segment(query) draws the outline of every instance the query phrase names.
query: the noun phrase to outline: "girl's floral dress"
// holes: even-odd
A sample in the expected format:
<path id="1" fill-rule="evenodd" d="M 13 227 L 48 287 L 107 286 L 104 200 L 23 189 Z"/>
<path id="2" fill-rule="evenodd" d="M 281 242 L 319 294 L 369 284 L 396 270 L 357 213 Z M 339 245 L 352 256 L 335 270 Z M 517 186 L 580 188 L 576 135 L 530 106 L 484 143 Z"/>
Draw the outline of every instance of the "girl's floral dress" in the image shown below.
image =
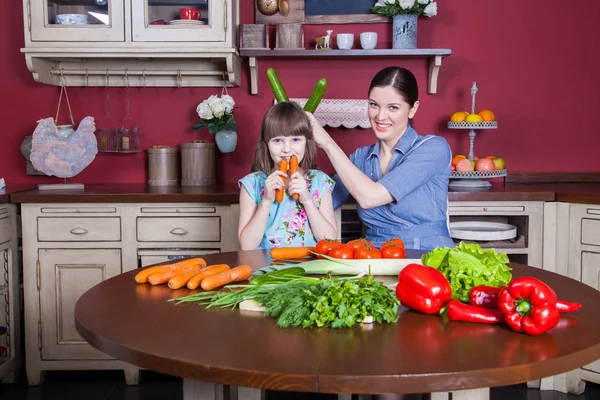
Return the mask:
<path id="1" fill-rule="evenodd" d="M 281 203 L 273 202 L 268 218 L 265 232 L 260 245 L 261 248 L 315 246 L 316 242 L 303 206 L 286 193 Z M 308 190 L 315 205 L 320 208 L 322 195 L 332 192 L 335 183 L 327 174 L 318 170 L 307 170 L 304 175 L 307 183 Z M 264 196 L 264 187 L 267 176 L 264 172 L 253 172 L 238 181 L 239 187 L 243 186 L 258 205 Z"/>

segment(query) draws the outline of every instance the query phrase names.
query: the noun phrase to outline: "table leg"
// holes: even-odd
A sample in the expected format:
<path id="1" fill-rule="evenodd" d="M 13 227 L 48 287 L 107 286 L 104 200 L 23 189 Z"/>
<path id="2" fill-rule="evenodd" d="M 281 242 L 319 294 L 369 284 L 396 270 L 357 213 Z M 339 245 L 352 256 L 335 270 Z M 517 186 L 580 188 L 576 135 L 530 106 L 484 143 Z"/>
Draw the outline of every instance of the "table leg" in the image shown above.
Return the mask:
<path id="1" fill-rule="evenodd" d="M 489 388 L 477 388 L 479 389 L 474 389 L 458 391 L 452 391 L 452 400 L 490 400 L 490 392 Z"/>
<path id="2" fill-rule="evenodd" d="M 448 392 L 433 392 L 429 394 L 428 400 L 449 400 L 450 398 L 450 393 Z"/>
<path id="3" fill-rule="evenodd" d="M 191 379 L 187 379 L 183 378 L 183 400 L 224 400 L 224 390 L 223 385 L 210 382 L 204 382 Z"/>

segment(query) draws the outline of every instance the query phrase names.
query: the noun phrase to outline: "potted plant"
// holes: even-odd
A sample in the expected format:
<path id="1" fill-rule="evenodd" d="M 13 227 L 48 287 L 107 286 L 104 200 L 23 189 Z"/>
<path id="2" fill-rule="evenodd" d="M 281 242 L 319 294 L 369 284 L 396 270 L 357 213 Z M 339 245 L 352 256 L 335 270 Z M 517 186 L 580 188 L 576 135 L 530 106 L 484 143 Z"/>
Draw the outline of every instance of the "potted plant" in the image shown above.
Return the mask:
<path id="1" fill-rule="evenodd" d="M 437 15 L 437 3 L 432 0 L 378 0 L 371 10 L 374 13 L 388 17 L 392 17 L 393 21 L 393 49 L 409 49 L 417 47 L 417 18 L 423 15 L 430 17 Z"/>
<path id="2" fill-rule="evenodd" d="M 234 119 L 233 112 L 235 103 L 232 97 L 227 94 L 222 94 L 221 97 L 214 95 L 203 101 L 198 105 L 196 110 L 201 120 L 194 125 L 192 129 L 200 129 L 206 127 L 210 134 L 215 134 L 215 139 L 217 146 L 222 153 L 234 152 L 237 141 L 237 126 Z"/>

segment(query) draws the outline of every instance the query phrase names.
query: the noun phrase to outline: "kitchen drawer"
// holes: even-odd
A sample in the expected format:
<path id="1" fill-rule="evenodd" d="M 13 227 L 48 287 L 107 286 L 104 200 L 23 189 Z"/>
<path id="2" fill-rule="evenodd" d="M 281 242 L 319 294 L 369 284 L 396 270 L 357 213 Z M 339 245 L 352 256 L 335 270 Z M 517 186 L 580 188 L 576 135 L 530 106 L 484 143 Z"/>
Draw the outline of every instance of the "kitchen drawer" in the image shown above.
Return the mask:
<path id="1" fill-rule="evenodd" d="M 221 219 L 218 215 L 211 217 L 139 217 L 137 220 L 137 240 L 141 242 L 169 242 L 173 241 L 182 242 L 219 242 L 221 239 Z"/>
<path id="2" fill-rule="evenodd" d="M 162 213 L 166 214 L 170 213 L 181 214 L 183 213 L 188 214 L 215 214 L 217 210 L 215 207 L 142 207 L 141 210 L 142 213 Z"/>
<path id="3" fill-rule="evenodd" d="M 116 217 L 63 217 L 59 218 L 49 217 L 37 217 L 38 231 L 38 240 L 42 242 L 47 241 L 59 242 L 66 241 L 121 241 L 121 229 L 120 218 Z"/>
<path id="4" fill-rule="evenodd" d="M 596 245 L 600 246 L 600 220 L 584 218 L 582 219 L 581 244 Z"/>
<path id="5" fill-rule="evenodd" d="M 11 240 L 11 224 L 9 216 L 5 214 L 7 216 L 3 217 L 2 218 L 2 214 L 0 214 L 0 243 L 5 243 Z"/>
<path id="6" fill-rule="evenodd" d="M 525 212 L 525 206 L 454 206 L 450 205 L 448 208 L 449 214 L 466 213 L 487 213 L 491 214 L 498 213 L 503 213 L 510 212 L 508 213 L 519 212 Z"/>

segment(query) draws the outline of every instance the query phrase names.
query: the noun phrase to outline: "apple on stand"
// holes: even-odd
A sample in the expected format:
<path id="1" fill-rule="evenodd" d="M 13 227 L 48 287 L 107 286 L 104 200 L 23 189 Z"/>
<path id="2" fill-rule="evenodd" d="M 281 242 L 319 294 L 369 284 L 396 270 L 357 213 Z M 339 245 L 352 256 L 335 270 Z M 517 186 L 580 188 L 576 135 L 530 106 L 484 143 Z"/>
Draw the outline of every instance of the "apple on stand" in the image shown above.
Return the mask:
<path id="1" fill-rule="evenodd" d="M 482 158 L 478 160 L 477 160 L 475 164 L 475 170 L 478 171 L 490 171 L 495 169 L 495 165 L 492 159 L 486 158 Z"/>
<path id="2" fill-rule="evenodd" d="M 504 159 L 500 157 L 495 157 L 491 159 L 493 160 L 492 161 L 496 170 L 502 170 L 506 168 L 506 164 Z"/>

